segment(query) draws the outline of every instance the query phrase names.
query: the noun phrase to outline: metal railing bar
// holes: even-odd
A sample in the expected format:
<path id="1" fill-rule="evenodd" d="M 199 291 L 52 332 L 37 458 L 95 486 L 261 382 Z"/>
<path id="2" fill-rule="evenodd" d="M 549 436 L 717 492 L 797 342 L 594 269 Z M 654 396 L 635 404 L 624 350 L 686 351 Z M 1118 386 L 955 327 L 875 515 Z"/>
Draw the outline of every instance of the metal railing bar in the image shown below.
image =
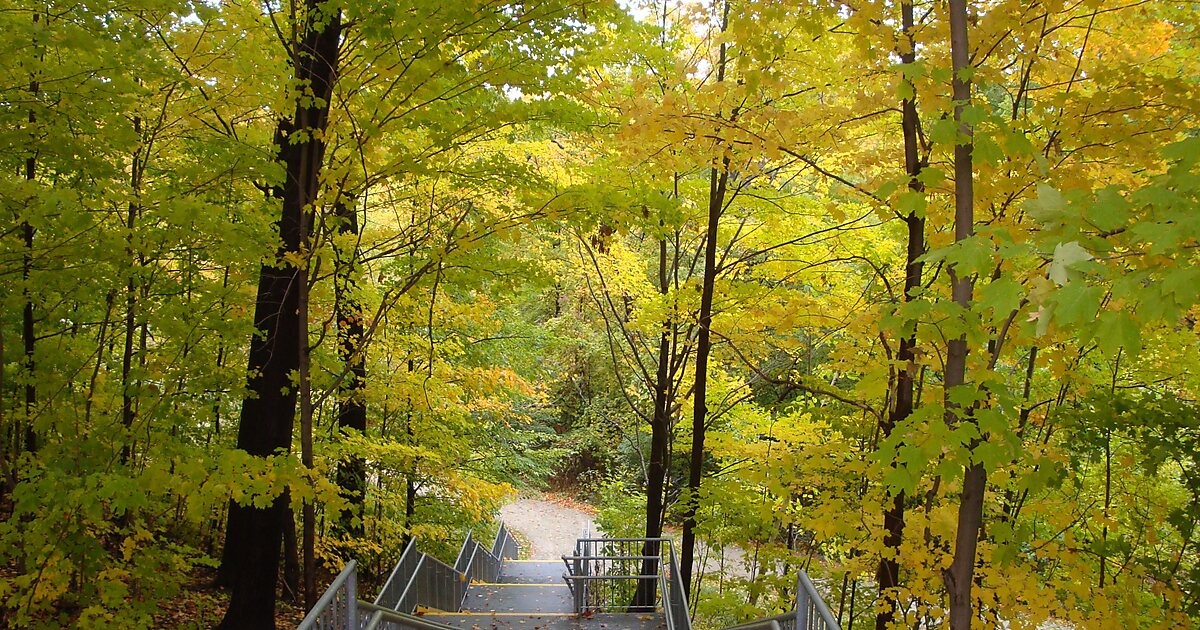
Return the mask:
<path id="1" fill-rule="evenodd" d="M 610 560 L 660 560 L 664 557 L 660 555 L 583 555 L 581 556 L 562 556 L 563 560 L 593 560 L 597 561 Z"/>
<path id="2" fill-rule="evenodd" d="M 814 608 L 827 627 L 836 630 L 838 626 L 831 612 L 823 599 L 816 590 L 815 586 L 807 574 L 802 569 L 799 573 L 799 583 L 801 588 L 807 592 L 810 605 Z"/>
<path id="3" fill-rule="evenodd" d="M 441 561 L 435 557 L 431 556 L 427 554 L 423 554 L 423 560 L 427 560 L 436 566 L 438 566 L 447 570 L 454 571 L 457 573 L 462 573 L 457 571 L 452 567 Z"/>
<path id="4" fill-rule="evenodd" d="M 350 591 L 354 591 L 354 577 L 356 569 L 356 562 L 352 559 L 333 581 L 329 587 L 297 627 L 303 629 L 313 627 L 325 612 L 325 610 L 337 597 L 343 585 L 347 586 Z M 355 599 L 356 593 L 349 593 L 350 599 Z M 351 612 L 351 622 L 353 622 L 353 612 Z"/>
<path id="5" fill-rule="evenodd" d="M 673 542 L 672 538 L 660 537 L 658 538 L 582 538 L 578 539 L 577 543 L 590 543 L 594 542 L 605 543 L 628 543 L 635 542 L 639 543 L 650 542 Z"/>
<path id="6" fill-rule="evenodd" d="M 569 580 L 640 580 L 657 579 L 661 576 L 659 574 L 647 575 L 569 575 L 564 577 Z"/>
<path id="7" fill-rule="evenodd" d="M 401 591 L 400 595 L 397 599 L 396 605 L 400 604 L 414 587 L 417 582 L 418 577 L 422 575 L 422 568 L 429 556 L 421 552 L 421 555 L 413 569 L 412 574 L 403 591 Z"/>
<path id="8" fill-rule="evenodd" d="M 453 568 L 462 572 L 466 572 L 459 568 L 462 564 L 463 560 L 467 553 L 468 548 L 475 542 L 473 539 L 473 532 L 469 531 L 468 532 L 461 547 Z"/>
<path id="9" fill-rule="evenodd" d="M 372 624 L 377 624 L 377 619 L 381 620 L 385 619 L 424 630 L 456 630 L 454 626 L 430 621 L 418 616 L 400 612 L 362 600 L 358 600 L 356 605 L 372 614 Z M 375 626 L 368 624 L 364 630 L 372 630 Z"/>
<path id="10" fill-rule="evenodd" d="M 783 630 L 779 620 L 773 617 L 773 618 L 758 620 L 726 628 L 723 630 Z M 789 617 L 795 613 L 784 616 Z"/>
<path id="11" fill-rule="evenodd" d="M 505 525 L 502 521 L 498 530 L 491 549 L 493 555 L 498 557 L 502 555 L 508 533 Z"/>
<path id="12" fill-rule="evenodd" d="M 789 612 L 763 618 L 724 628 L 723 630 L 744 630 L 750 628 L 757 627 L 772 622 L 777 623 L 794 619 L 797 615 L 796 611 Z"/>
<path id="13" fill-rule="evenodd" d="M 402 555 L 390 574 L 388 579 L 385 583 L 379 594 L 376 598 L 374 603 L 379 605 L 381 599 L 385 596 L 396 578 L 398 573 L 404 565 L 410 553 L 422 553 L 415 550 L 415 538 L 409 540 Z"/>

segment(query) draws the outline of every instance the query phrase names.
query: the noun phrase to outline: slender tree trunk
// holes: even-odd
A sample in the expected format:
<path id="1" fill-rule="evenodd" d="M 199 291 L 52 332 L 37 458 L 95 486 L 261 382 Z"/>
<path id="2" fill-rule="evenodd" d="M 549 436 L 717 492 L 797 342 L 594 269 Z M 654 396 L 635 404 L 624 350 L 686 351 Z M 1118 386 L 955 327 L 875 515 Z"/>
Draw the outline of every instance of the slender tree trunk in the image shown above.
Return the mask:
<path id="1" fill-rule="evenodd" d="M 34 310 L 31 283 L 35 237 L 35 229 L 27 216 L 22 223 L 24 250 L 22 254 L 22 276 L 25 298 L 22 316 L 22 335 L 24 354 L 24 367 L 25 373 L 23 438 L 25 450 L 31 453 L 36 452 L 38 447 L 37 435 L 33 425 L 33 418 L 37 404 L 37 393 L 35 373 L 35 352 L 36 344 Z M 31 184 L 36 181 L 37 171 L 37 149 L 31 148 L 31 152 L 25 162 L 25 180 Z M 30 108 L 27 119 L 30 127 L 31 147 L 35 147 L 34 127 L 37 122 L 35 110 Z M 29 89 L 31 98 L 35 103 L 39 97 L 40 89 L 38 80 L 34 78 L 30 80 Z M 32 18 L 35 24 L 39 21 L 40 15 L 35 12 Z"/>
<path id="2" fill-rule="evenodd" d="M 413 538 L 411 533 L 415 520 L 415 510 L 418 496 L 417 492 L 416 477 L 418 469 L 419 459 L 414 457 L 410 470 L 405 476 L 405 499 L 404 546 Z M 405 433 L 409 445 L 415 445 L 415 434 L 413 428 L 413 406 L 411 398 L 406 401 L 405 422 Z M 410 358 L 407 362 L 407 370 L 410 374 L 415 371 L 415 361 Z"/>
<path id="3" fill-rule="evenodd" d="M 1108 553 L 1107 546 L 1109 535 L 1109 521 L 1111 506 L 1112 474 L 1112 429 L 1110 425 L 1105 427 L 1105 442 L 1104 447 L 1105 471 L 1103 515 L 1104 521 L 1102 528 L 1102 534 L 1099 563 L 1098 588 L 1103 589 L 1106 585 Z M 1115 391 L 1117 384 L 1121 362 L 1121 352 L 1117 353 L 1113 370 L 1110 387 L 1110 398 L 1115 398 Z"/>
<path id="4" fill-rule="evenodd" d="M 689 500 L 685 509 L 682 542 L 681 574 L 685 590 L 690 594 L 696 543 L 695 537 L 696 517 L 703 469 L 707 411 L 706 399 L 708 362 L 711 346 L 710 327 L 712 319 L 712 304 L 715 285 L 717 233 L 728 182 L 729 159 L 724 158 L 720 169 L 714 168 L 710 174 L 710 188 L 709 211 L 702 283 L 693 398 L 692 447 L 688 482 Z"/>
<path id="5" fill-rule="evenodd" d="M 367 411 L 363 393 L 366 375 L 363 310 L 356 293 L 358 271 L 358 228 L 357 213 L 353 205 L 340 200 L 335 206 L 339 233 L 351 242 L 335 246 L 335 315 L 338 327 L 338 350 L 348 376 L 340 384 L 337 419 L 338 425 L 344 433 L 349 429 L 364 435 L 367 428 Z M 339 515 L 338 526 L 341 531 L 353 537 L 362 537 L 366 481 L 365 461 L 362 457 L 350 456 L 339 462 L 336 481 L 352 507 Z"/>
<path id="6" fill-rule="evenodd" d="M 887 603 L 876 615 L 876 630 L 885 630 L 894 622 L 898 602 L 887 593 L 900 586 L 899 553 L 903 538 L 906 498 L 903 491 L 897 491 L 883 515 L 885 555 L 881 558 L 876 574 L 881 597 L 889 599 Z M 888 438 L 898 424 L 905 421 L 914 411 L 915 371 L 916 326 L 914 321 L 910 332 L 901 339 L 896 357 L 898 366 L 895 387 L 894 404 L 880 424 L 880 432 L 883 439 Z M 905 166 L 910 193 L 923 194 L 925 186 L 918 178 L 924 166 L 919 154 L 918 133 L 919 121 L 916 106 L 915 87 L 906 79 L 914 95 L 902 101 L 902 128 L 904 144 Z M 921 299 L 915 294 L 922 284 L 925 222 L 924 217 L 914 212 L 905 217 L 907 231 L 906 268 L 904 287 L 904 302 Z M 915 63 L 914 18 L 912 1 L 901 2 L 902 28 L 908 47 L 901 55 L 902 63 L 909 64 Z"/>
<path id="7" fill-rule="evenodd" d="M 727 187 L 729 162 L 727 158 L 722 161 L 722 169 L 712 169 L 710 176 L 709 215 L 704 257 L 705 265 L 703 272 L 693 398 L 692 446 L 688 483 L 689 499 L 685 508 L 680 571 L 685 590 L 690 595 L 696 543 L 695 537 L 696 516 L 703 473 L 704 449 L 707 414 L 706 396 L 708 363 L 711 346 L 710 327 L 712 319 L 712 304 L 715 285 L 717 233 Z"/>
<path id="8" fill-rule="evenodd" d="M 670 417 L 669 400 L 670 388 L 669 373 L 672 321 L 664 321 L 660 335 L 657 366 L 654 387 L 654 409 L 651 421 L 651 442 L 646 489 L 645 536 L 649 538 L 659 538 L 662 534 L 667 451 L 670 435 Z M 634 607 L 653 607 L 655 598 L 656 582 L 639 579 L 634 601 Z M 648 542 L 643 546 L 642 555 L 655 557 L 643 561 L 642 575 L 656 575 L 659 570 L 660 545 L 656 542 Z M 667 253 L 667 242 L 665 238 L 659 241 L 659 262 L 658 277 L 660 294 L 665 296 L 669 292 Z"/>
<path id="9" fill-rule="evenodd" d="M 128 203 L 126 222 L 126 253 L 130 266 L 130 272 L 126 285 L 126 301 L 124 345 L 122 356 L 122 426 L 124 431 L 120 454 L 120 462 L 123 466 L 128 464 L 132 454 L 133 445 L 132 428 L 135 418 L 132 372 L 134 349 L 134 339 L 137 329 L 136 317 L 138 296 L 137 259 L 134 249 L 134 232 L 140 211 L 139 197 L 141 184 L 142 160 L 140 149 L 133 154 L 131 167 L 130 188 L 135 200 Z M 135 117 L 133 121 L 134 132 L 141 138 L 141 118 Z"/>
<path id="10" fill-rule="evenodd" d="M 316 197 L 325 148 L 324 137 L 339 51 L 341 24 L 340 11 L 315 0 L 307 0 L 304 6 L 302 40 L 292 57 L 298 65 L 292 69 L 297 83 L 309 86 L 315 98 L 299 102 L 291 120 L 280 122 L 275 141 L 286 173 L 285 183 L 273 193 L 282 200 L 282 211 L 277 225 L 281 243 L 275 262 L 261 269 L 255 313 L 256 333 L 251 340 L 248 367 L 250 395 L 243 401 L 237 446 L 251 455 L 265 457 L 290 448 L 297 398 L 291 376 L 300 364 L 300 284 L 307 279 L 301 268 L 285 261 L 285 255 L 301 256 L 303 217 Z M 230 605 L 219 628 L 230 630 L 273 627 L 282 517 L 288 503 L 283 493 L 266 508 L 231 503 L 220 577 L 231 585 Z"/>
<path id="11" fill-rule="evenodd" d="M 954 115 L 961 136 L 956 143 L 954 153 L 955 197 L 955 242 L 960 242 L 973 236 L 973 197 L 972 126 L 963 117 L 964 110 L 971 104 L 970 59 L 967 0 L 951 0 L 949 13 L 953 75 L 952 88 L 955 106 Z M 986 487 L 986 469 L 978 462 L 965 466 L 963 488 L 958 513 L 958 521 L 952 565 L 943 572 L 950 603 L 950 630 L 969 630 L 974 616 L 972 593 L 977 545 L 982 525 L 983 504 Z M 953 391 L 966 383 L 966 362 L 968 351 L 966 335 L 948 341 L 944 382 L 946 419 L 951 425 L 971 421 L 970 410 L 962 408 L 952 402 Z M 949 266 L 953 301 L 966 312 L 972 302 L 973 276 L 958 274 L 954 266 Z M 973 451 L 978 442 L 973 440 L 970 447 Z"/>
<path id="12" fill-rule="evenodd" d="M 306 257 L 300 276 L 298 303 L 298 339 L 299 361 L 297 369 L 299 413 L 301 432 L 301 463 L 304 468 L 312 472 L 314 468 L 313 445 L 313 411 L 311 385 L 311 358 L 308 327 L 309 313 L 309 265 Z M 302 502 L 302 552 L 304 609 L 309 609 L 316 603 L 315 548 L 315 502 L 310 498 Z M 301 212 L 301 252 L 310 251 L 310 211 Z"/>
<path id="13" fill-rule="evenodd" d="M 708 362 L 711 346 L 710 326 L 712 319 L 712 305 L 716 273 L 716 256 L 719 221 L 723 211 L 728 181 L 730 162 L 729 157 L 722 157 L 720 169 L 714 167 L 710 171 L 710 183 L 708 217 L 706 232 L 700 308 L 699 312 L 695 377 L 693 393 L 692 449 L 690 459 L 688 487 L 689 495 L 684 514 L 680 573 L 685 591 L 690 598 L 696 542 L 695 538 L 696 516 L 703 473 L 704 449 L 707 414 L 706 398 Z M 720 44 L 717 72 L 717 83 L 724 82 L 727 60 L 727 47 L 724 41 Z M 726 31 L 730 6 L 728 0 L 723 5 L 721 32 Z"/>

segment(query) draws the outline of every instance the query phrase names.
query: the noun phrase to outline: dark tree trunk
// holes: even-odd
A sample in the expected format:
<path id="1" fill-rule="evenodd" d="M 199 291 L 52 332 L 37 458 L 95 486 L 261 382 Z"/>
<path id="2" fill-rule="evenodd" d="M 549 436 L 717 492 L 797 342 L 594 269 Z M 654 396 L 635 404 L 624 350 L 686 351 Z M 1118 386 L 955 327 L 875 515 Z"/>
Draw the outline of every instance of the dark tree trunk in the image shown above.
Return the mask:
<path id="1" fill-rule="evenodd" d="M 670 388 L 671 330 L 674 322 L 666 321 L 663 325 L 660 339 L 654 387 L 654 409 L 651 421 L 651 443 L 646 489 L 645 537 L 658 539 L 662 534 L 666 464 L 670 435 Z M 634 608 L 653 607 L 655 599 L 656 582 L 648 580 L 639 580 L 634 600 Z M 642 575 L 656 575 L 659 570 L 660 545 L 656 542 L 648 542 L 643 546 L 642 555 L 655 557 L 643 561 Z M 659 290 L 662 295 L 669 293 L 666 238 L 659 241 Z"/>
<path id="2" fill-rule="evenodd" d="M 261 268 L 255 312 L 256 333 L 251 340 L 248 365 L 250 395 L 244 400 L 240 419 L 237 446 L 251 455 L 265 457 L 290 448 L 297 397 L 291 378 L 300 361 L 299 283 L 306 281 L 304 270 L 285 261 L 285 254 L 299 255 L 303 232 L 303 214 L 316 197 L 325 147 L 322 135 L 326 127 L 339 50 L 341 24 L 339 11 L 327 14 L 316 0 L 307 0 L 300 50 L 294 52 L 296 82 L 309 85 L 316 98 L 298 103 L 292 120 L 280 122 L 275 141 L 286 172 L 286 182 L 273 193 L 282 200 L 282 211 L 277 226 L 281 242 L 275 263 Z M 266 508 L 231 503 L 220 577 L 231 586 L 230 606 L 219 628 L 227 629 L 273 628 L 283 510 L 287 508 L 286 495 L 280 495 Z"/>
<path id="3" fill-rule="evenodd" d="M 712 319 L 712 305 L 716 274 L 716 256 L 719 221 L 723 211 L 729 173 L 730 161 L 728 157 L 723 157 L 720 168 L 711 168 L 708 216 L 706 232 L 700 308 L 698 319 L 697 349 L 693 395 L 692 443 L 688 484 L 688 501 L 685 507 L 681 547 L 680 573 L 685 593 L 690 597 L 696 542 L 695 538 L 696 516 L 703 473 L 704 448 L 707 414 L 706 396 L 708 359 L 711 347 L 710 327 Z M 721 41 L 717 69 L 717 83 L 724 82 L 727 62 L 727 43 Z M 727 29 L 730 5 L 726 0 L 723 6 L 721 33 Z"/>
<path id="4" fill-rule="evenodd" d="M 37 393 L 35 373 L 35 350 L 36 344 L 34 310 L 31 283 L 35 237 L 35 229 L 27 217 L 22 223 L 24 250 L 22 254 L 22 276 L 25 298 L 22 316 L 22 338 L 23 342 L 25 379 L 24 392 L 24 448 L 31 453 L 36 452 L 38 447 L 37 435 L 33 423 L 33 418 L 37 404 Z M 25 164 L 25 180 L 31 183 L 37 179 L 37 149 L 31 149 L 31 153 L 27 158 Z M 32 99 L 36 104 L 40 91 L 39 82 L 35 78 L 30 81 L 29 89 Z M 35 111 L 31 107 L 27 118 L 32 136 L 37 119 Z M 35 25 L 39 20 L 39 14 L 35 12 L 33 18 Z M 31 137 L 31 147 L 35 145 Z"/>
<path id="5" fill-rule="evenodd" d="M 284 598 L 294 603 L 301 602 L 301 568 L 299 560 L 299 547 L 297 537 L 294 511 L 290 506 L 284 511 L 283 532 L 283 592 Z"/>
<path id="6" fill-rule="evenodd" d="M 313 437 L 313 411 L 311 385 L 311 360 L 308 325 L 309 319 L 309 286 L 308 265 L 307 260 L 303 263 L 298 304 L 299 333 L 298 346 L 300 355 L 297 373 L 299 404 L 301 459 L 302 466 L 314 474 Z M 311 498 L 302 502 L 302 555 L 303 577 L 303 603 L 306 610 L 312 608 L 317 600 L 315 548 L 316 524 L 315 504 Z M 302 214 L 301 232 L 302 236 L 301 251 L 310 251 L 310 213 L 306 212 Z"/>
<path id="7" fill-rule="evenodd" d="M 138 289 L 138 280 L 134 271 L 137 267 L 137 258 L 133 246 L 134 232 L 141 205 L 136 200 L 140 193 L 142 168 L 141 152 L 136 150 L 132 158 L 130 184 L 135 200 L 128 204 L 126 222 L 126 251 L 131 269 L 126 285 L 126 306 L 124 344 L 122 358 L 122 425 L 124 430 L 120 454 L 120 463 L 124 465 L 128 464 L 133 451 L 132 427 L 135 417 L 134 385 L 131 379 L 134 350 L 134 338 L 138 327 L 136 322 Z M 135 116 L 133 123 L 135 133 L 141 136 L 141 119 Z"/>
<path id="8" fill-rule="evenodd" d="M 719 220 L 723 209 L 728 180 L 729 159 L 725 158 L 720 169 L 713 168 L 710 174 L 709 212 L 705 247 L 695 371 L 695 383 L 693 391 L 692 447 L 688 482 L 689 500 L 685 508 L 680 571 L 685 590 L 690 597 L 696 542 L 695 538 L 696 516 L 703 471 L 707 410 L 706 400 L 708 363 L 711 346 L 710 326 L 712 319 L 712 305 L 716 273 L 716 255 Z"/>
<path id="9" fill-rule="evenodd" d="M 895 388 L 894 405 L 880 424 L 880 432 L 883 439 L 887 439 L 898 424 L 906 420 L 914 410 L 916 325 L 913 321 L 911 330 L 901 338 L 896 356 L 898 367 Z M 899 553 L 903 538 L 906 496 L 902 490 L 891 496 L 891 503 L 884 511 L 883 522 L 885 532 L 884 545 L 889 554 L 880 560 L 876 575 L 881 597 L 887 598 L 887 590 L 900 586 Z M 904 288 L 904 302 L 910 302 L 919 298 L 915 293 L 922 285 L 925 219 L 914 212 L 905 217 L 907 230 L 906 269 Z M 913 96 L 902 101 L 902 128 L 904 144 L 905 167 L 910 191 L 916 194 L 924 193 L 924 186 L 918 178 L 924 166 L 919 154 L 918 132 L 919 122 L 916 106 L 915 87 Z M 902 63 L 910 64 L 915 61 L 915 42 L 913 37 L 914 15 L 911 0 L 901 3 L 902 29 L 907 39 L 908 49 L 901 54 Z M 886 630 L 895 620 L 897 601 L 893 598 L 876 614 L 876 630 Z"/>
<path id="10" fill-rule="evenodd" d="M 339 233 L 350 241 L 335 247 L 335 315 L 338 327 L 338 342 L 339 356 L 347 373 L 340 385 L 337 419 L 339 428 L 365 434 L 367 427 L 367 411 L 363 393 L 366 375 L 363 310 L 356 294 L 358 274 L 358 228 L 357 213 L 352 205 L 340 200 L 335 207 Z M 362 457 L 350 456 L 339 462 L 336 481 L 352 507 L 340 514 L 338 524 L 340 531 L 352 537 L 362 537 L 366 479 L 365 462 Z"/>
<path id="11" fill-rule="evenodd" d="M 961 135 L 954 149 L 955 198 L 955 242 L 961 242 L 973 235 L 973 197 L 972 126 L 963 119 L 963 111 L 971 102 L 971 81 L 965 74 L 970 66 L 967 5 L 966 0 L 951 0 L 949 13 L 953 75 L 952 89 L 955 106 L 954 117 Z M 979 534 L 981 530 L 984 495 L 986 487 L 986 471 L 980 463 L 965 466 L 962 496 L 960 500 L 953 562 L 943 573 L 949 597 L 951 630 L 969 630 L 974 616 L 972 596 L 975 559 Z M 944 383 L 946 395 L 946 419 L 951 425 L 971 420 L 970 410 L 951 403 L 951 392 L 966 383 L 967 340 L 965 334 L 948 341 Z M 960 275 L 952 265 L 949 269 L 953 301 L 965 311 L 971 307 L 974 279 L 968 275 Z M 979 440 L 973 440 L 969 448 L 974 449 Z"/>

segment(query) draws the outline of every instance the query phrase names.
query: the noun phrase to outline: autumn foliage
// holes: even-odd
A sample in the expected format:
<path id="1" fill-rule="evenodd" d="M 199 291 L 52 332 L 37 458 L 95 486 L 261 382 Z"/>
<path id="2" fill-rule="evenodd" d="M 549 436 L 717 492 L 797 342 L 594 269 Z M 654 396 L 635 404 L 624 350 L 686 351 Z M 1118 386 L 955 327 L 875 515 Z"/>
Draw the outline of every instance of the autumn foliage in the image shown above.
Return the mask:
<path id="1" fill-rule="evenodd" d="M 471 528 L 486 527 L 513 488 L 565 488 L 597 507 L 606 531 L 637 536 L 679 531 L 697 624 L 715 628 L 787 610 L 797 566 L 813 575 L 844 627 L 1194 627 L 1200 619 L 1200 337 L 1200 15 L 1193 3 L 1040 0 L 848 2 L 808 0 L 441 2 L 3 2 L 0 28 L 0 508 L 0 627 L 130 627 L 216 623 L 231 596 L 226 628 L 275 618 L 277 598 L 303 610 L 346 559 L 358 559 L 368 586 L 389 570 L 409 536 L 444 554 Z"/>

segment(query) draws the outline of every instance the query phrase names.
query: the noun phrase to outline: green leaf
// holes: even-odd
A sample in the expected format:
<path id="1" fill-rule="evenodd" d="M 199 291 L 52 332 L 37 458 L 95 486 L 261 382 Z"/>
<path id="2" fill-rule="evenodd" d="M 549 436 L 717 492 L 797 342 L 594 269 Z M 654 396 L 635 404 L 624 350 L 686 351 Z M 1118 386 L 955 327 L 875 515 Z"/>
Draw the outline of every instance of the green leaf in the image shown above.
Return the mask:
<path id="1" fill-rule="evenodd" d="M 900 194 L 897 199 L 897 212 L 905 216 L 911 215 L 919 217 L 924 217 L 926 213 L 927 201 L 925 194 L 918 192 L 909 190 Z"/>
<path id="2" fill-rule="evenodd" d="M 1038 197 L 1025 202 L 1025 208 L 1028 214 L 1037 221 L 1044 223 L 1054 223 L 1065 214 L 1066 200 L 1059 191 L 1045 184 L 1038 183 L 1037 188 Z"/>
<path id="3" fill-rule="evenodd" d="M 931 125 L 929 133 L 931 143 L 938 145 L 953 145 L 956 141 L 958 137 L 958 128 L 956 124 L 952 119 L 946 118 L 942 118 L 934 121 Z"/>
<path id="4" fill-rule="evenodd" d="M 928 166 L 921 169 L 920 173 L 916 177 L 918 181 L 929 187 L 937 186 L 946 180 L 946 175 L 944 170 L 936 167 Z"/>
<path id="5" fill-rule="evenodd" d="M 1003 276 L 986 284 L 981 287 L 978 294 L 978 305 L 993 312 L 996 319 L 1006 318 L 1011 311 L 1019 307 L 1021 301 L 1025 295 L 1025 287 L 1009 276 Z"/>
<path id="6" fill-rule="evenodd" d="M 1200 269 L 1194 268 L 1183 268 L 1166 273 L 1163 277 L 1160 285 L 1163 293 L 1174 296 L 1176 303 L 1182 308 L 1189 308 L 1196 303 L 1200 295 Z"/>
<path id="7" fill-rule="evenodd" d="M 1083 282 L 1072 282 L 1065 285 L 1055 293 L 1055 306 L 1054 314 L 1056 323 L 1065 326 L 1088 323 L 1094 319 L 1099 308 L 1104 293 L 1099 287 L 1091 286 Z"/>
<path id="8" fill-rule="evenodd" d="M 1130 217 L 1130 205 L 1120 193 L 1120 189 L 1113 185 L 1102 190 L 1097 194 L 1095 202 L 1089 206 L 1085 212 L 1085 216 L 1094 226 L 1103 231 L 1110 232 L 1126 225 Z"/>
<path id="9" fill-rule="evenodd" d="M 1100 315 L 1099 321 L 1095 331 L 1096 342 L 1100 349 L 1109 357 L 1115 357 L 1120 350 L 1133 356 L 1139 355 L 1142 345 L 1139 326 L 1126 311 L 1106 311 Z"/>
<path id="10" fill-rule="evenodd" d="M 1056 244 L 1049 272 L 1049 278 L 1062 287 L 1069 279 L 1068 269 L 1075 264 L 1092 259 L 1092 255 L 1088 252 L 1075 241 Z"/>

